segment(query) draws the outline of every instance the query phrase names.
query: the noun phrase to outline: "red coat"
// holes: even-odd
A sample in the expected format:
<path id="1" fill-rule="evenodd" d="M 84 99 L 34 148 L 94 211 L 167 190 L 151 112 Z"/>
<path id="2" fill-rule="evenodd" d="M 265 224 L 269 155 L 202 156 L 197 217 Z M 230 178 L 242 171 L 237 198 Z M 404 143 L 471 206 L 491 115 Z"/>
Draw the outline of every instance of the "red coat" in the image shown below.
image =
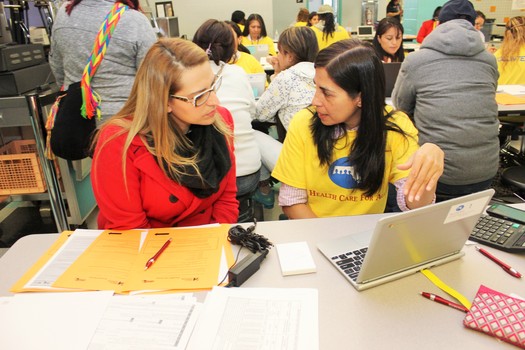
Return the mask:
<path id="1" fill-rule="evenodd" d="M 433 20 L 428 20 L 423 22 L 420 28 L 416 39 L 418 43 L 422 43 L 425 37 L 429 35 L 435 28 L 438 24 L 438 22 Z"/>
<path id="2" fill-rule="evenodd" d="M 214 223 L 235 223 L 238 217 L 238 202 L 236 198 L 236 174 L 232 140 L 229 150 L 232 166 L 220 184 L 218 192 L 206 198 L 198 198 L 189 190 L 166 176 L 158 165 L 152 154 L 147 150 L 142 140 L 136 135 L 127 151 L 126 176 L 122 172 L 122 151 L 127 134 L 123 134 L 110 141 L 99 151 L 100 147 L 108 137 L 120 129 L 116 125 L 102 129 L 96 148 L 92 166 L 91 177 L 94 192 L 99 208 L 98 225 L 100 229 L 128 229 L 200 225 Z M 224 108 L 218 106 L 218 111 L 228 125 L 233 129 L 233 121 L 230 112 Z M 125 182 L 123 178 L 127 178 L 127 191 Z"/>

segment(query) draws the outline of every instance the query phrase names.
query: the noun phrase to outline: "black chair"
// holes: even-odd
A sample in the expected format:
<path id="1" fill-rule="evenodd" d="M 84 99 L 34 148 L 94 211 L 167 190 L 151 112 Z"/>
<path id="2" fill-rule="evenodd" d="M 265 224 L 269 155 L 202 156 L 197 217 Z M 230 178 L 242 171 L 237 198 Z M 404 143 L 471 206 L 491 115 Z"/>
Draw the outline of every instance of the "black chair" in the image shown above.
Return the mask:
<path id="1" fill-rule="evenodd" d="M 501 179 L 503 183 L 507 185 L 517 189 L 519 191 L 525 191 L 525 166 L 513 166 L 503 170 L 501 174 Z"/>
<path id="2" fill-rule="evenodd" d="M 239 214 L 237 222 L 240 223 L 253 222 L 255 218 L 258 221 L 264 221 L 264 214 L 263 209 L 261 204 L 257 202 L 252 198 L 255 192 L 255 191 L 236 197 L 239 202 Z"/>

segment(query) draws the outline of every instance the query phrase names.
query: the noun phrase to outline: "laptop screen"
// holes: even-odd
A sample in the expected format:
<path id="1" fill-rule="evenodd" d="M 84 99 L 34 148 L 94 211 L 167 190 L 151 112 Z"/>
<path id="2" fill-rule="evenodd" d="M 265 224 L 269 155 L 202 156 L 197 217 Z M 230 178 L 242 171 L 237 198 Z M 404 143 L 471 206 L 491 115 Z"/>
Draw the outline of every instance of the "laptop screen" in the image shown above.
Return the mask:
<path id="1" fill-rule="evenodd" d="M 255 58 L 256 58 L 259 62 L 261 57 L 265 57 L 269 55 L 269 50 L 268 45 L 264 44 L 260 44 L 258 45 L 246 45 L 246 47 Z"/>
<path id="2" fill-rule="evenodd" d="M 266 77 L 266 73 L 255 73 L 251 74 L 248 74 L 249 81 L 253 91 L 255 99 L 257 99 L 261 96 L 265 89 Z"/>
<path id="3" fill-rule="evenodd" d="M 358 29 L 358 35 L 372 35 L 373 33 L 373 27 L 371 26 L 359 26 Z"/>

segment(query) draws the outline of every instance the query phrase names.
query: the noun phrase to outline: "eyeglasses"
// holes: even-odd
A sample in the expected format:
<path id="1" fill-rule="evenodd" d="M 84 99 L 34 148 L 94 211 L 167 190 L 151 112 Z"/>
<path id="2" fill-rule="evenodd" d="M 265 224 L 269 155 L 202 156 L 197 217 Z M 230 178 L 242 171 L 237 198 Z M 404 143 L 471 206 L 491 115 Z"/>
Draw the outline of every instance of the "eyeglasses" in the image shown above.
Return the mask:
<path id="1" fill-rule="evenodd" d="M 196 95 L 191 99 L 187 97 L 183 96 L 174 95 L 170 95 L 171 98 L 174 98 L 185 102 L 190 103 L 195 107 L 199 107 L 205 104 L 209 98 L 212 92 L 217 92 L 221 85 L 222 81 L 222 77 L 221 73 L 224 66 L 223 64 L 215 77 L 213 84 L 210 88 Z"/>

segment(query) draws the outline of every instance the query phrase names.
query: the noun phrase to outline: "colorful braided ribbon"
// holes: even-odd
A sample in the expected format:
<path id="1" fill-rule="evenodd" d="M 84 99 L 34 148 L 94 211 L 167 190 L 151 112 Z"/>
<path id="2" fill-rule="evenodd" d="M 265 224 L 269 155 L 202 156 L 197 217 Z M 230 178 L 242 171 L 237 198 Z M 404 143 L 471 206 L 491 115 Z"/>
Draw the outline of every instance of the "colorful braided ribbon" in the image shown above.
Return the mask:
<path id="1" fill-rule="evenodd" d="M 121 3 L 116 3 L 111 10 L 106 16 L 104 21 L 101 26 L 96 38 L 91 55 L 85 68 L 81 80 L 81 89 L 83 101 L 83 104 L 81 108 L 81 115 L 85 118 L 91 119 L 95 114 L 99 120 L 101 118 L 100 97 L 91 87 L 91 80 L 95 74 L 103 59 L 111 38 L 113 32 L 123 12 L 129 7 Z"/>

